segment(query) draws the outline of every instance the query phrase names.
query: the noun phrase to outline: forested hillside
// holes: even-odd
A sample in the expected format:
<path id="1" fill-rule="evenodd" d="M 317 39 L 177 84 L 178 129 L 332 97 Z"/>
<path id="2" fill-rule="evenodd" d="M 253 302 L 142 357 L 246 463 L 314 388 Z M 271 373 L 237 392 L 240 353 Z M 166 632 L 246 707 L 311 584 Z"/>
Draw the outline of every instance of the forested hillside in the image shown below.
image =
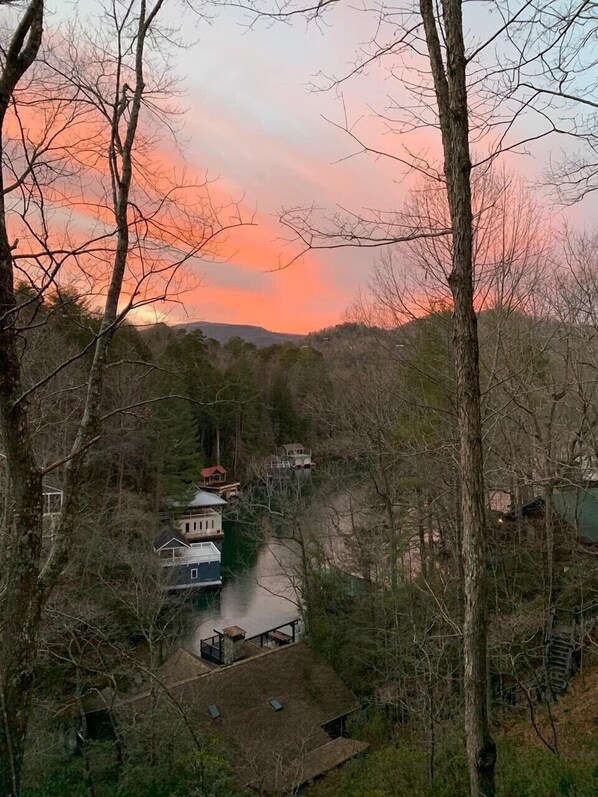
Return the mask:
<path id="1" fill-rule="evenodd" d="M 200 321 L 174 325 L 176 329 L 182 329 L 186 331 L 199 330 L 208 338 L 216 340 L 222 344 L 226 343 L 234 336 L 260 347 L 289 342 L 299 343 L 304 336 L 283 332 L 275 332 L 258 326 L 238 324 L 229 324 Z"/>
<path id="2" fill-rule="evenodd" d="M 123 727 L 119 750 L 90 723 L 82 760 L 60 752 L 81 711 L 87 712 L 108 688 L 127 695 L 156 678 L 186 623 L 186 598 L 167 598 L 150 550 L 157 509 L 166 495 L 184 495 L 205 463 L 213 463 L 218 436 L 222 461 L 243 480 L 245 494 L 239 511 L 256 518 L 264 513 L 264 494 L 254 489 L 255 465 L 280 442 L 298 438 L 313 447 L 319 467 L 305 496 L 286 492 L 271 505 L 274 533 L 302 551 L 294 572 L 310 643 L 360 698 L 361 710 L 352 717 L 349 732 L 371 744 L 369 756 L 311 787 L 309 795 L 335 797 L 372 794 L 463 794 L 466 787 L 465 763 L 455 723 L 462 710 L 459 632 L 461 613 L 457 444 L 449 313 L 442 309 L 387 331 L 355 322 L 310 335 L 308 346 L 283 345 L 260 349 L 236 339 L 225 345 L 160 325 L 145 329 L 121 327 L 111 348 L 111 374 L 102 409 L 105 419 L 102 444 L 87 465 L 82 512 L 67 573 L 48 610 L 36 676 L 36 711 L 31 730 L 25 794 L 187 794 L 200 767 L 206 785 L 201 794 L 225 795 L 237 788 L 228 748 L 202 737 L 196 708 L 184 706 L 186 728 L 164 707 Z M 502 764 L 497 773 L 503 794 L 596 794 L 591 712 L 576 729 L 567 725 L 556 699 L 563 688 L 545 655 L 546 624 L 553 606 L 565 613 L 596 601 L 598 567 L 591 539 L 557 512 L 561 492 L 589 484 L 584 469 L 597 456 L 589 442 L 595 409 L 594 330 L 587 325 L 497 308 L 480 313 L 483 371 L 488 540 L 489 638 L 489 689 Z M 39 381 L 55 350 L 83 344 L 98 321 L 77 296 L 53 295 L 36 312 L 45 318 L 43 338 L 30 348 L 27 372 Z M 81 399 L 69 388 L 58 413 L 53 395 L 35 407 L 40 421 L 39 455 L 60 460 L 71 435 L 69 421 Z M 593 695 L 598 675 L 593 615 L 576 626 L 569 706 L 584 687 Z M 65 385 L 77 385 L 77 364 L 64 371 Z M 534 498 L 544 502 L 534 514 L 518 512 Z M 529 767 L 543 770 L 530 792 Z M 139 761 L 150 755 L 154 763 L 139 772 Z"/>

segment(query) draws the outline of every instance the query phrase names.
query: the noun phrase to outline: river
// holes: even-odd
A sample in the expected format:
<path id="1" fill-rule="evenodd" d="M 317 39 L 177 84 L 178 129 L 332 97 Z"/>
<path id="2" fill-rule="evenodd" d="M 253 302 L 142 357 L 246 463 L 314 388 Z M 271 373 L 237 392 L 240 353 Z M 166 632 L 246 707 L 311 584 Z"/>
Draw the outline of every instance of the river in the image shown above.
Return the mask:
<path id="1" fill-rule="evenodd" d="M 189 598 L 190 615 L 183 645 L 199 655 L 201 640 L 228 626 L 237 625 L 244 629 L 249 637 L 286 623 L 299 617 L 297 594 L 298 549 L 273 534 L 268 512 L 261 519 L 262 528 L 256 533 L 255 511 L 252 523 L 240 511 L 235 520 L 224 520 L 225 534 L 222 551 L 222 587 L 216 591 L 205 591 Z M 302 516 L 303 524 L 324 544 L 324 555 L 328 563 L 350 573 L 356 570 L 354 555 L 346 548 L 346 539 L 356 523 L 367 526 L 368 518 L 364 510 L 365 496 L 353 483 L 327 496 L 326 500 L 318 502 L 314 492 L 306 504 Z"/>
<path id="2" fill-rule="evenodd" d="M 296 554 L 289 545 L 267 534 L 264 539 L 256 541 L 252 529 L 239 521 L 224 521 L 225 534 L 222 553 L 222 567 L 223 585 L 218 591 L 205 591 L 190 599 L 191 608 L 188 637 L 184 645 L 199 655 L 201 640 L 230 625 L 240 626 L 251 636 L 280 625 L 298 617 L 297 595 L 294 585 L 294 563 Z"/>

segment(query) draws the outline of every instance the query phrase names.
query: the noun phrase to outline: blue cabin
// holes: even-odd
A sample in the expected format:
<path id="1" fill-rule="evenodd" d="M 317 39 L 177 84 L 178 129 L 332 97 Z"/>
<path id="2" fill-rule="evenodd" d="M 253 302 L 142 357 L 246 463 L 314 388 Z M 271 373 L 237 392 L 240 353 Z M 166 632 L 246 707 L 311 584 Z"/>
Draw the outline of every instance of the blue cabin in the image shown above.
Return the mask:
<path id="1" fill-rule="evenodd" d="M 217 546 L 211 541 L 198 542 L 189 542 L 179 530 L 169 527 L 165 527 L 159 532 L 154 541 L 154 551 L 158 557 L 161 566 L 167 570 L 168 578 L 164 588 L 168 590 L 176 590 L 190 588 L 212 587 L 221 585 L 221 553 Z"/>

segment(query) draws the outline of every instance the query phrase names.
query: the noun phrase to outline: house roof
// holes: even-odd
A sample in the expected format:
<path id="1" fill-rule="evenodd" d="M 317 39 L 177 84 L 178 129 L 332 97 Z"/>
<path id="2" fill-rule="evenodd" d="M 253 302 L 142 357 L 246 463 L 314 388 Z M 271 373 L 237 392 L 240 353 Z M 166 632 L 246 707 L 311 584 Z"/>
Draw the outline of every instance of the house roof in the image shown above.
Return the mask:
<path id="1" fill-rule="evenodd" d="M 184 547 L 190 547 L 182 534 L 177 530 L 170 527 L 165 527 L 159 531 L 154 540 L 154 550 L 157 551 L 165 549 L 168 549 Z"/>
<path id="2" fill-rule="evenodd" d="M 157 671 L 158 678 L 167 684 L 170 685 L 196 677 L 210 671 L 210 668 L 205 664 L 199 658 L 183 648 L 178 648 Z"/>
<path id="3" fill-rule="evenodd" d="M 226 469 L 220 465 L 214 465 L 216 466 L 207 467 L 201 470 L 201 476 L 205 479 L 210 477 L 217 473 L 222 475 L 226 475 L 227 473 Z"/>
<path id="4" fill-rule="evenodd" d="M 188 501 L 184 502 L 177 501 L 173 502 L 173 506 L 179 509 L 186 509 L 219 506 L 227 505 L 226 501 L 214 493 L 205 491 L 198 488 L 193 498 Z"/>
<path id="5" fill-rule="evenodd" d="M 253 657 L 171 686 L 168 692 L 197 719 L 204 721 L 207 727 L 220 734 L 241 782 L 265 789 L 273 784 L 287 783 L 297 785 L 354 755 L 364 747 L 337 743 L 330 748 L 331 738 L 322 726 L 332 720 L 350 713 L 358 706 L 355 696 L 339 679 L 330 666 L 318 659 L 304 642 L 272 649 Z M 119 710 L 125 711 L 129 717 L 143 713 L 150 703 L 150 695 L 146 693 L 123 703 Z M 161 692 L 158 699 L 166 709 L 173 702 Z M 208 706 L 216 706 L 219 713 L 218 719 L 211 719 Z M 283 709 L 275 710 L 269 701 L 273 699 L 280 703 Z"/>
<path id="6" fill-rule="evenodd" d="M 250 784 L 266 792 L 276 792 L 292 790 L 299 785 L 317 777 L 347 761 L 368 748 L 368 743 L 353 739 L 338 737 L 315 749 L 310 751 L 299 757 L 288 767 L 286 773 L 273 771 L 265 778 Z"/>
<path id="7" fill-rule="evenodd" d="M 84 694 L 81 699 L 84 711 L 87 713 L 111 709 L 118 698 L 117 692 L 109 687 L 105 687 L 102 689 L 92 689 Z"/>
<path id="8" fill-rule="evenodd" d="M 513 509 L 504 515 L 504 520 L 514 521 L 521 517 L 526 517 L 535 514 L 544 510 L 545 502 L 542 497 L 536 497 L 535 499 L 519 507 Z"/>

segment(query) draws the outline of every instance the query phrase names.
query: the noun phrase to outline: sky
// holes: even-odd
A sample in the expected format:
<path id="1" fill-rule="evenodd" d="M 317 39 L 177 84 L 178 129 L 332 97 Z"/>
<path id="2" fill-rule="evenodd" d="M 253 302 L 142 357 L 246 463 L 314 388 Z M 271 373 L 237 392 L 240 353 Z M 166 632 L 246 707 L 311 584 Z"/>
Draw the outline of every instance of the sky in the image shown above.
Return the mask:
<path id="1" fill-rule="evenodd" d="M 282 271 L 278 266 L 298 250 L 288 245 L 288 233 L 278 222 L 279 209 L 308 204 L 333 210 L 339 206 L 359 210 L 363 207 L 387 207 L 396 192 L 398 207 L 402 190 L 394 185 L 388 167 L 361 158 L 338 162 L 355 151 L 355 146 L 331 122 L 342 120 L 343 104 L 334 93 L 309 90 L 317 71 L 340 73 L 349 61 L 362 32 L 358 15 L 344 14 L 344 26 L 319 28 L 303 24 L 248 27 L 244 13 L 226 7 L 209 26 L 198 26 L 198 42 L 179 57 L 187 89 L 187 151 L 190 162 L 220 178 L 219 187 L 242 199 L 247 208 L 256 208 L 258 225 L 232 235 L 223 247 L 229 256 L 225 263 L 200 263 L 194 267 L 203 284 L 184 300 L 188 318 L 222 322 L 258 324 L 278 331 L 305 332 L 338 323 L 357 292 L 366 285 L 373 258 L 372 251 L 341 250 L 312 252 Z M 363 97 L 357 98 L 354 89 L 345 96 L 354 118 L 363 113 Z"/>
<path id="2" fill-rule="evenodd" d="M 357 47 L 375 32 L 375 19 L 343 6 L 328 17 L 329 23 L 318 26 L 297 19 L 293 25 L 259 23 L 251 28 L 245 11 L 222 6 L 209 23 L 181 13 L 181 6 L 174 1 L 166 6 L 167 21 L 182 27 L 189 46 L 176 53 L 176 66 L 184 92 L 185 120 L 181 133 L 185 159 L 191 171 L 208 174 L 217 195 L 239 201 L 247 217 L 255 213 L 255 225 L 230 233 L 220 246 L 217 260 L 197 259 L 191 264 L 191 286 L 163 317 L 172 323 L 184 320 L 256 324 L 278 331 L 305 332 L 338 323 L 359 292 L 366 292 L 377 250 L 341 249 L 308 253 L 285 269 L 279 267 L 298 251 L 288 244 L 288 232 L 277 222 L 280 209 L 307 204 L 332 212 L 341 208 L 358 213 L 364 209 L 398 210 L 409 191 L 410 181 L 389 160 L 363 155 L 350 157 L 358 148 L 343 131 L 334 126 L 346 116 L 361 134 L 399 155 L 403 144 L 438 158 L 439 146 L 434 134 L 423 129 L 404 137 L 383 135 L 374 110 L 385 106 L 390 96 L 400 101 L 406 97 L 399 81 L 372 67 L 367 76 L 344 84 L 342 100 L 337 91 L 313 91 L 313 84 L 324 85 L 319 73 L 340 75 L 351 63 Z M 537 171 L 538 163 L 530 157 L 521 168 L 532 174 Z M 80 8 L 93 9 L 94 0 L 80 0 Z M 483 28 L 485 21 L 469 18 L 469 25 Z"/>

